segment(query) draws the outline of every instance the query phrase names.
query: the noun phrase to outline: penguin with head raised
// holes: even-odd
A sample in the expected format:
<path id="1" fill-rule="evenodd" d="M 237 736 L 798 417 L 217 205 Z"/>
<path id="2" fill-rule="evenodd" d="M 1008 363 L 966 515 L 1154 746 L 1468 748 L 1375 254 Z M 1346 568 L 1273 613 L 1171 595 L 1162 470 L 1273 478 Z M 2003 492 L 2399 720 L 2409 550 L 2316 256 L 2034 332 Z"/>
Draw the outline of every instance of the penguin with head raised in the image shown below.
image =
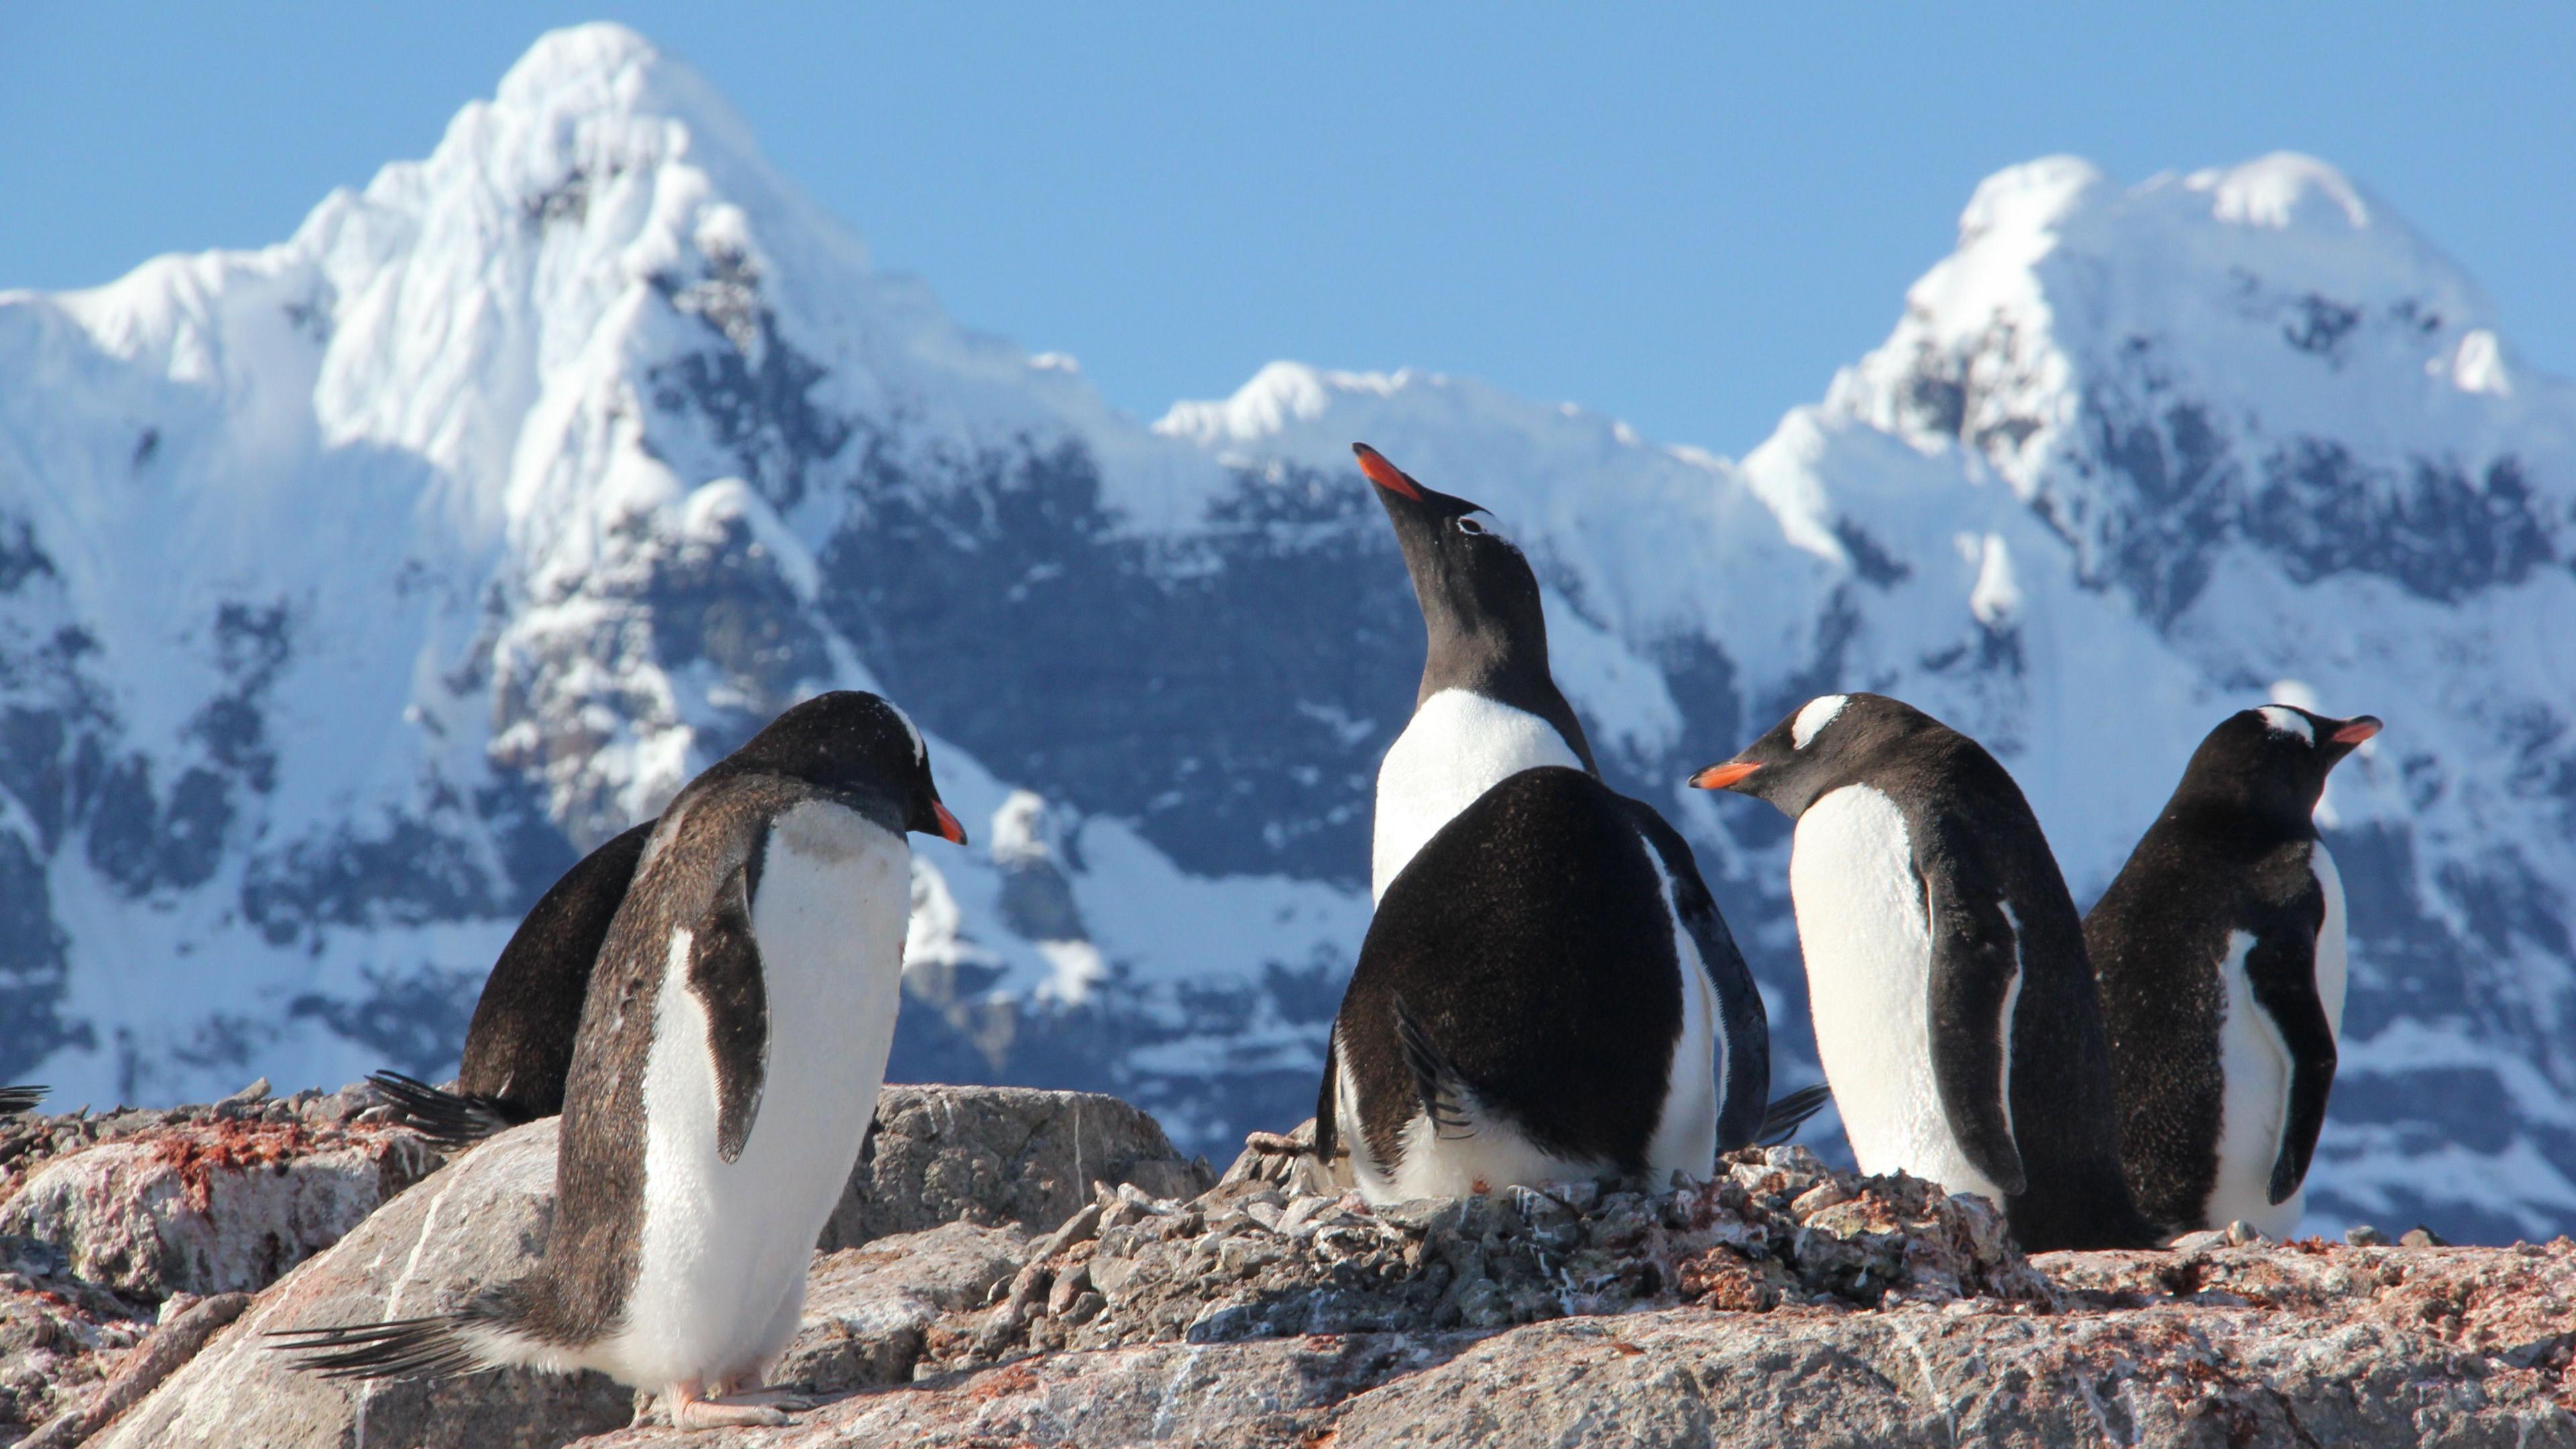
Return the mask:
<path id="1" fill-rule="evenodd" d="M 2346 982 L 2344 896 L 2336 866 L 2314 827 L 2313 813 L 2332 767 L 2382 728 L 2376 717 L 2328 718 L 2284 704 L 2237 712 L 2201 742 L 2165 808 L 2084 923 L 2110 1046 L 2126 1167 L 2143 1211 L 2172 1233 L 2245 1222 L 2276 1238 L 2295 1230 L 2303 1209 L 2303 1183 L 2320 1133 L 2334 1076 Z"/>
<path id="2" fill-rule="evenodd" d="M 1795 821 L 1789 879 L 1821 1060 L 1862 1171 L 1902 1171 L 1997 1201 L 2026 1250 L 2144 1245 L 2155 1240 L 2121 1173 L 2109 1064 L 2081 922 L 2037 821 L 2012 777 L 1976 742 L 1892 697 L 1854 692 L 1814 698 L 1730 761 L 1702 770 L 1691 783 L 1765 798 Z"/>
<path id="3" fill-rule="evenodd" d="M 1355 448 L 1396 529 L 1430 640 L 1415 714 L 1381 770 L 1373 866 L 1378 907 L 1329 1040 L 1316 1122 L 1316 1152 L 1328 1166 L 1346 1148 L 1357 1185 L 1371 1201 L 1470 1194 L 1512 1185 L 1607 1174 L 1708 1175 L 1718 1150 L 1748 1143 L 1762 1127 L 1769 1074 L 1767 1026 L 1759 993 L 1681 837 L 1652 809 L 1600 783 L 1582 729 L 1549 674 L 1539 588 L 1526 560 L 1482 508 L 1423 487 L 1363 444 Z"/>
<path id="4" fill-rule="evenodd" d="M 454 1150 L 516 1125 L 559 1113 L 582 1010 L 600 951 L 655 825 L 650 819 L 613 837 L 572 866 L 532 907 L 505 946 L 489 975 L 469 1023 L 456 1089 L 449 1092 L 395 1071 L 379 1071 L 368 1078 L 393 1104 L 400 1120 L 443 1148 Z"/>
<path id="5" fill-rule="evenodd" d="M 940 800 L 920 733 L 896 707 L 871 694 L 843 691 L 801 702 L 683 789 L 656 823 L 601 952 L 566 1081 L 552 1230 L 540 1264 L 521 1279 L 483 1287 L 437 1317 L 296 1331 L 281 1344 L 318 1372 L 357 1378 L 434 1376 L 508 1364 L 600 1372 L 664 1395 L 676 1426 L 784 1423 L 778 1399 L 758 1387 L 797 1326 L 812 1249 L 850 1174 L 872 1115 L 891 1043 L 909 916 L 911 830 L 963 843 L 964 833 Z"/>
<path id="6" fill-rule="evenodd" d="M 1394 877 L 1440 828 L 1488 789 L 1512 773 L 1540 766 L 1561 766 L 1599 775 L 1582 726 L 1551 676 L 1541 596 L 1534 572 L 1491 513 L 1476 504 L 1428 489 L 1364 443 L 1352 446 L 1393 527 L 1427 629 L 1427 651 L 1413 715 L 1383 760 L 1378 779 L 1372 850 L 1372 898 L 1381 901 Z"/>

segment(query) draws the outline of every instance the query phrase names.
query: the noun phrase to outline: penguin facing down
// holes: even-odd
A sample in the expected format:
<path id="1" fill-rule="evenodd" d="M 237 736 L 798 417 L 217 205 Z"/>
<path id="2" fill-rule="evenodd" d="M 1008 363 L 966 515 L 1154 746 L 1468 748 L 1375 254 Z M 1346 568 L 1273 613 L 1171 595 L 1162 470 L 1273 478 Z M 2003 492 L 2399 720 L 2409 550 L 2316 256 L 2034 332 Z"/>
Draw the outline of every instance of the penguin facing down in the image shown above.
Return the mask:
<path id="1" fill-rule="evenodd" d="M 1867 1173 L 1900 1170 L 1997 1201 L 2025 1250 L 2147 1245 L 2156 1239 L 2122 1176 L 2109 1063 L 2081 923 L 2036 819 L 2009 774 L 1976 742 L 1888 696 L 1854 692 L 1812 700 L 1730 761 L 1701 771 L 1691 783 L 1765 798 L 1794 820 L 1790 886 L 1823 1066 L 1860 1167 Z"/>
<path id="2" fill-rule="evenodd" d="M 282 1338 L 307 1369 L 356 1378 L 436 1376 L 513 1363 L 563 1371 L 590 1368 L 664 1395 L 677 1427 L 786 1422 L 775 1397 L 756 1390 L 798 1324 L 812 1249 L 853 1168 L 882 1080 L 898 1002 L 910 896 L 909 831 L 965 838 L 939 798 L 920 734 L 897 708 L 871 694 L 843 691 L 801 702 L 681 791 L 653 829 L 599 957 L 566 1082 L 554 1221 L 543 1259 L 529 1275 L 472 1292 L 454 1311 L 428 1318 L 293 1331 Z"/>
<path id="3" fill-rule="evenodd" d="M 1763 1123 L 1769 1072 L 1767 1025 L 1759 993 L 1680 836 L 1646 805 L 1621 797 L 1579 769 L 1544 767 L 1514 774 L 1484 793 L 1434 834 L 1390 885 L 1371 924 L 1329 1040 L 1316 1120 L 1315 1154 L 1329 1166 L 1346 1147 L 1357 1187 L 1370 1202 L 1479 1194 L 1512 1185 L 1616 1175 L 1707 1177 L 1718 1150 L 1747 1144 Z"/>
<path id="4" fill-rule="evenodd" d="M 2122 1124 L 2123 1157 L 2142 1209 L 2172 1234 L 2243 1221 L 2276 1238 L 2294 1231 L 2304 1209 L 2303 1184 L 2322 1126 L 2336 1068 L 2346 971 L 2344 895 L 2336 866 L 2314 827 L 2313 813 L 2332 767 L 2382 728 L 2373 716 L 2336 719 L 2277 703 L 2233 714 L 2203 739 L 2166 807 L 2084 923 L 2099 984 Z"/>
<path id="5" fill-rule="evenodd" d="M 486 981 L 469 1024 L 456 1091 L 448 1092 L 393 1071 L 374 1073 L 369 1080 L 392 1101 L 403 1122 L 444 1148 L 457 1149 L 515 1125 L 559 1113 L 584 1004 L 597 959 L 656 822 L 648 820 L 610 839 L 574 865 L 535 903 L 505 946 Z"/>
<path id="6" fill-rule="evenodd" d="M 1372 847 L 1372 900 L 1382 900 L 1398 872 L 1449 820 L 1500 780 L 1523 769 L 1553 765 L 1599 774 L 1583 728 L 1550 674 L 1542 601 L 1534 572 L 1491 513 L 1473 503 L 1428 489 L 1367 445 L 1354 443 L 1354 452 L 1389 516 L 1424 619 L 1428 645 L 1414 713 L 1382 762 L 1377 784 Z"/>

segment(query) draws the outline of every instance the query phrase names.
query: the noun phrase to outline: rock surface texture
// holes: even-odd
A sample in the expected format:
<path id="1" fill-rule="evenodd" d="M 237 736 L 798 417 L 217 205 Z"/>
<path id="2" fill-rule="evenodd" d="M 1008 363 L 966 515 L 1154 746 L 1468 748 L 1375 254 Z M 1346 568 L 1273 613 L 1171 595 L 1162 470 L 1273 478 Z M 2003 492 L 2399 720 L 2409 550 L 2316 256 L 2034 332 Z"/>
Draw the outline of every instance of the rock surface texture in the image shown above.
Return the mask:
<path id="1" fill-rule="evenodd" d="M 1125 1164 L 1199 1186 L 1203 1167 L 1172 1160 L 1150 1118 L 1114 1103 L 1051 1094 L 990 1089 L 897 1089 L 885 1101 L 880 1146 L 858 1173 L 888 1191 L 879 1232 L 815 1255 L 804 1324 L 775 1376 L 823 1401 L 788 1428 L 681 1435 L 606 1379 L 510 1373 L 360 1389 L 299 1375 L 261 1341 L 267 1330 L 432 1311 L 472 1284 L 520 1272 L 542 1248 L 551 1212 L 554 1124 L 536 1123 L 477 1146 L 258 1295 L 145 1303 L 82 1279 L 43 1241 L 14 1238 L 12 1335 L 98 1342 L 53 1361 L 79 1371 L 32 1442 L 43 1445 L 487 1445 L 726 1449 L 878 1445 L 1914 1445 L 2576 1445 L 2576 1242 L 2492 1248 L 2242 1243 L 2209 1234 L 2183 1251 L 2021 1255 L 1982 1200 L 1946 1197 L 1917 1180 L 1837 1173 L 1800 1147 L 1733 1154 L 1712 1181 L 1668 1187 L 1590 1182 L 1380 1208 L 1241 1178 L 1183 1196 L 1093 1176 L 1086 1201 L 1063 1188 L 1100 1161 Z M 35 1352 L 12 1339 L 11 1386 L 38 1381 Z"/>

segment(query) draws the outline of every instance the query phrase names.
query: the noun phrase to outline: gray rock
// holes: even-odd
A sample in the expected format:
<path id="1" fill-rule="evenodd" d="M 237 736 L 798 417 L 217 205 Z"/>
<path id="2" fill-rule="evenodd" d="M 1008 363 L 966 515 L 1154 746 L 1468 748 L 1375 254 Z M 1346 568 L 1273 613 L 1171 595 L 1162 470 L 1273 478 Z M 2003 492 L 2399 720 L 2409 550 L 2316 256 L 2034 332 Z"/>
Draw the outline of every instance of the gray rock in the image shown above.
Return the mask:
<path id="1" fill-rule="evenodd" d="M 182 1292 L 200 1295 L 258 1290 L 340 1238 L 383 1203 L 425 1174 L 437 1159 L 407 1133 L 311 1127 L 299 1120 L 171 1121 L 52 1158 L 32 1172 L 0 1211 L 0 1233 L 24 1236 L 56 1246 L 78 1276 L 152 1302 Z M 245 1094 L 233 1106 L 247 1111 L 260 1105 Z"/>
<path id="2" fill-rule="evenodd" d="M 96 1442 L 113 1449 L 169 1449 L 193 1445 L 271 1449 L 430 1449 L 551 1446 L 629 1422 L 631 1393 L 600 1375 L 557 1376 L 511 1369 L 432 1383 L 347 1384 L 295 1371 L 261 1336 L 272 1331 L 411 1316 L 446 1308 L 468 1288 L 524 1273 L 541 1250 L 551 1219 L 556 1122 L 549 1118 L 485 1142 L 419 1188 L 389 1203 L 331 1249 L 291 1272 Z"/>
<path id="3" fill-rule="evenodd" d="M 960 1220 L 988 1226 L 1016 1224 L 1033 1233 L 1051 1230 L 1092 1200 L 1094 1182 L 1133 1183 L 1157 1197 L 1191 1197 L 1214 1181 L 1207 1164 L 1181 1159 L 1153 1117 L 1116 1098 L 1099 1094 L 1011 1088 L 896 1085 L 884 1088 L 867 1151 L 818 1245 L 826 1251 L 861 1246 L 877 1238 Z"/>
<path id="4" fill-rule="evenodd" d="M 996 1287 L 1012 1279 L 1029 1252 L 1029 1240 L 1015 1227 L 989 1228 L 956 1222 L 922 1232 L 879 1239 L 868 1246 L 819 1255 L 810 1275 L 803 1324 L 771 1378 L 825 1394 L 909 1382 L 927 1347 L 928 1336 L 943 1315 L 980 1307 Z"/>

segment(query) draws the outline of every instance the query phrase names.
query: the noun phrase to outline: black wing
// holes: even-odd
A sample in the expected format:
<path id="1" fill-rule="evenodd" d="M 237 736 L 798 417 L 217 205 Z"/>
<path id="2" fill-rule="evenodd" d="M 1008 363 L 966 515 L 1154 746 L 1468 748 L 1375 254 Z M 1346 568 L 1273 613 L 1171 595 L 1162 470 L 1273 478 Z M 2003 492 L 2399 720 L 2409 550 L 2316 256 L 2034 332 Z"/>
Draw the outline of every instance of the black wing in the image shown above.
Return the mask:
<path id="1" fill-rule="evenodd" d="M 1433 1041 L 1399 995 L 1391 1000 L 1401 1053 L 1418 1099 L 1440 1139 L 1458 1139 L 1474 1135 L 1468 1104 L 1473 1096 L 1457 1066 Z"/>
<path id="2" fill-rule="evenodd" d="M 15 1115 L 29 1111 L 43 1099 L 50 1088 L 40 1085 L 18 1085 L 0 1088 L 0 1116 Z"/>
<path id="3" fill-rule="evenodd" d="M 2267 1193 L 2270 1204 L 2281 1204 L 2297 1191 L 2309 1168 L 2322 1125 L 2337 1066 L 2337 1046 L 2316 986 L 2313 929 L 2268 931 L 2248 953 L 2244 966 L 2255 1005 L 2271 1019 L 2290 1055 L 2288 1103 Z"/>
<path id="4" fill-rule="evenodd" d="M 2005 1009 L 2020 968 L 2020 943 L 2005 910 L 2001 893 L 1959 848 L 1917 854 L 1931 937 L 1929 993 L 1931 1059 L 1941 1105 L 1971 1164 L 2008 1196 L 2024 1193 L 2028 1183 L 2005 1101 L 2007 1058 L 2011 1037 Z"/>
<path id="5" fill-rule="evenodd" d="M 1801 1088 L 1772 1101 L 1767 1107 L 1754 1140 L 1758 1146 L 1776 1146 L 1788 1142 L 1806 1121 L 1813 1116 L 1831 1099 L 1830 1088 L 1823 1083 Z"/>
<path id="6" fill-rule="evenodd" d="M 1761 1139 L 1768 1130 L 1765 1108 L 1770 1082 L 1767 1012 L 1753 976 L 1702 877 L 1686 840 L 1652 807 L 1632 800 L 1625 802 L 1642 835 L 1655 850 L 1672 885 L 1676 913 L 1692 939 L 1703 966 L 1717 994 L 1720 1020 L 1711 1025 L 1726 1038 L 1727 1077 L 1721 1084 L 1716 1139 L 1720 1153 Z"/>
<path id="7" fill-rule="evenodd" d="M 443 1150 L 459 1150 L 535 1117 L 503 1099 L 480 1094 L 446 1091 L 399 1072 L 385 1070 L 370 1074 L 367 1079 L 394 1109 L 396 1120 Z"/>
<path id="8" fill-rule="evenodd" d="M 714 1062 L 717 1090 L 718 1153 L 722 1161 L 738 1160 L 758 1112 L 765 1076 L 768 1035 L 763 967 L 751 921 L 752 866 L 744 864 L 729 873 L 712 906 L 693 931 L 687 985 L 708 1015 L 708 1046 Z M 755 838 L 749 860 L 757 861 L 764 842 Z"/>

